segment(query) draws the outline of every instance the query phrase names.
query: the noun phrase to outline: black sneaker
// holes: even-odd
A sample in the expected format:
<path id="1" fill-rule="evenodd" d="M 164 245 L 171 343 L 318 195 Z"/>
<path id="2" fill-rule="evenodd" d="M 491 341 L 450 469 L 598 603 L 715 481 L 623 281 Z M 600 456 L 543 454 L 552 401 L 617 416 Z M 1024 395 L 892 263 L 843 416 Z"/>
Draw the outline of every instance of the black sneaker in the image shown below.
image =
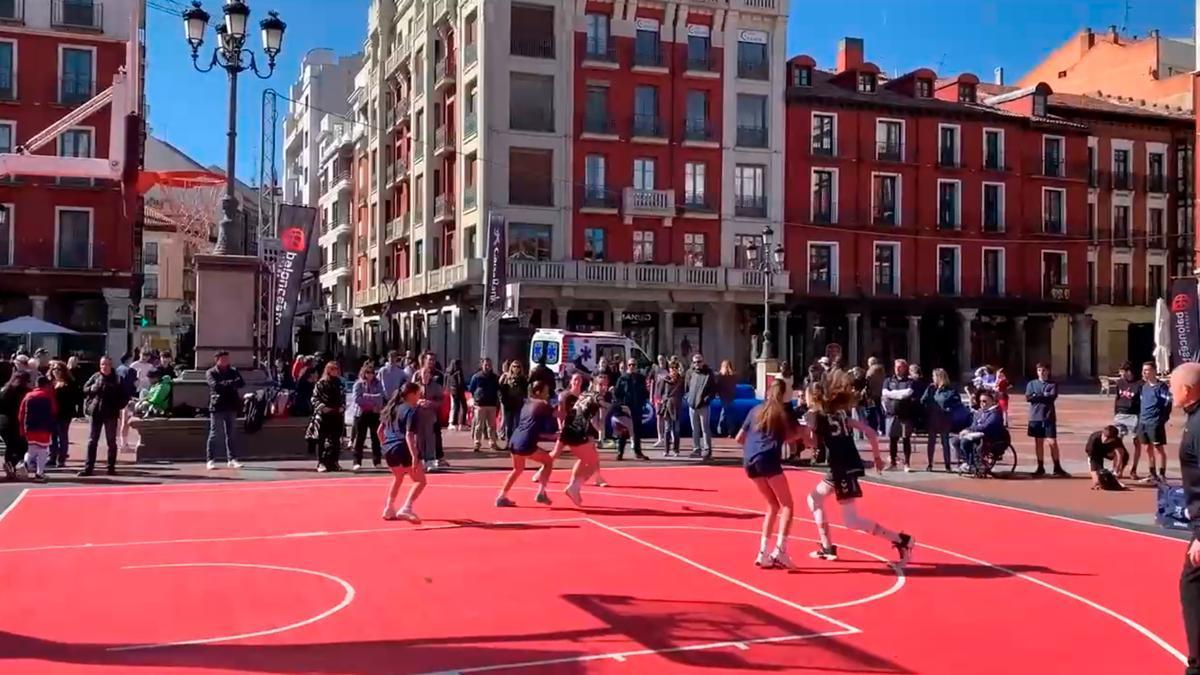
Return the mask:
<path id="1" fill-rule="evenodd" d="M 897 563 L 901 566 L 906 565 L 910 560 L 916 544 L 915 538 L 910 535 L 904 533 L 900 533 L 898 541 L 894 542 L 893 545 L 897 550 L 898 554 L 898 559 Z"/>
<path id="2" fill-rule="evenodd" d="M 810 553 L 810 558 L 832 561 L 838 560 L 837 545 L 830 545 L 829 547 L 819 546 L 818 549 Z"/>
<path id="3" fill-rule="evenodd" d="M 689 458 L 696 459 L 702 458 L 704 456 L 702 451 L 699 449 L 695 449 L 689 454 Z"/>
<path id="4" fill-rule="evenodd" d="M 86 477 L 94 475 L 94 471 L 93 467 L 85 467 L 84 469 L 80 470 L 77 474 L 78 477 Z"/>
<path id="5" fill-rule="evenodd" d="M 1043 466 L 1039 465 L 1034 472 L 1031 473 L 1034 478 L 1039 478 L 1045 476 L 1046 472 Z"/>
<path id="6" fill-rule="evenodd" d="M 1071 474 L 1064 469 L 1061 465 L 1054 467 L 1053 474 L 1055 477 L 1064 478 L 1070 478 Z"/>
<path id="7" fill-rule="evenodd" d="M 106 470 L 106 474 L 110 476 L 114 476 L 117 475 L 117 470 L 115 466 L 108 466 Z"/>

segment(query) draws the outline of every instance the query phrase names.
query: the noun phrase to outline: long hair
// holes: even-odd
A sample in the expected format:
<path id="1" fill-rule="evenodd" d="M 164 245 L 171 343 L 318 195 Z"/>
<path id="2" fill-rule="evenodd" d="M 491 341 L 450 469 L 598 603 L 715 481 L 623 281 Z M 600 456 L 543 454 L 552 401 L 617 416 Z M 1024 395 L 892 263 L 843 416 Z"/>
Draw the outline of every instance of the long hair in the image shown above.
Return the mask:
<path id="1" fill-rule="evenodd" d="M 854 380 L 845 370 L 830 370 L 821 377 L 809 384 L 806 390 L 806 398 L 814 409 L 820 412 L 828 414 L 840 411 L 847 411 L 853 409 L 857 403 L 859 398 L 858 394 L 854 387 Z"/>
<path id="2" fill-rule="evenodd" d="M 331 380 L 340 376 L 340 365 L 335 361 L 330 361 L 324 365 L 323 374 L 322 379 Z"/>
<path id="3" fill-rule="evenodd" d="M 790 424 L 791 416 L 786 406 L 787 392 L 788 387 L 784 381 L 776 379 L 770 385 L 766 399 L 759 409 L 754 423 L 756 428 L 760 431 L 778 438 L 786 434 Z"/>
<path id="4" fill-rule="evenodd" d="M 384 424 L 391 425 L 394 421 L 396 410 L 403 405 L 408 396 L 420 392 L 420 386 L 413 382 L 409 381 L 395 391 L 381 412 L 381 419 Z"/>
<path id="5" fill-rule="evenodd" d="M 561 396 L 558 402 L 559 413 L 564 419 L 571 409 L 577 404 L 579 397 L 573 393 L 568 391 Z"/>
<path id="6" fill-rule="evenodd" d="M 18 387 L 22 387 L 29 388 L 31 381 L 31 376 L 28 371 L 20 370 L 15 370 L 11 376 L 8 382 L 4 385 L 3 389 L 8 389 Z"/>

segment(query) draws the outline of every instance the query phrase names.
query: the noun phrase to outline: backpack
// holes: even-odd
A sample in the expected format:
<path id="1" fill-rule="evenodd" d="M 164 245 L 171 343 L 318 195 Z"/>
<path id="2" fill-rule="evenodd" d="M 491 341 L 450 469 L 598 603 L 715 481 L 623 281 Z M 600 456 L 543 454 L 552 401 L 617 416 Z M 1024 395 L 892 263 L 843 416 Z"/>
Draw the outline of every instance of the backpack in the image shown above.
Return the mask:
<path id="1" fill-rule="evenodd" d="M 260 390 L 252 394 L 245 395 L 243 410 L 244 421 L 243 425 L 245 433 L 254 433 L 261 429 L 264 423 L 267 413 L 269 402 L 271 398 L 266 390 Z"/>
<path id="2" fill-rule="evenodd" d="M 1187 498 L 1182 486 L 1174 486 L 1164 482 L 1158 484 L 1157 495 L 1156 524 L 1169 529 L 1190 529 L 1190 519 L 1187 509 Z"/>

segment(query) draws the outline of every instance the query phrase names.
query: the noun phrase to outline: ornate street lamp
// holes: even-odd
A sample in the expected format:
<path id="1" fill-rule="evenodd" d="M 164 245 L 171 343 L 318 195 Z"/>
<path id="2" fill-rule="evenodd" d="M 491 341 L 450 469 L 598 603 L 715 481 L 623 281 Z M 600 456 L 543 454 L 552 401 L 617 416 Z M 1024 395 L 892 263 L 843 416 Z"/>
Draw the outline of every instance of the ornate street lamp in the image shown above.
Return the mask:
<path id="1" fill-rule="evenodd" d="M 218 228 L 218 236 L 214 254 L 245 254 L 245 237 L 235 241 L 233 229 L 237 215 L 236 184 L 235 175 L 237 124 L 237 83 L 239 74 L 249 71 L 261 79 L 268 79 L 275 70 L 277 56 L 281 51 L 286 25 L 274 11 L 268 12 L 268 17 L 259 23 L 263 45 L 262 50 L 268 59 L 266 72 L 260 71 L 254 51 L 244 47 L 251 10 L 243 0 L 225 0 L 223 7 L 223 20 L 214 30 L 218 39 L 207 67 L 199 66 L 200 49 L 203 45 L 207 26 L 211 17 L 203 8 L 198 0 L 194 0 L 191 7 L 182 12 L 186 40 L 190 48 L 194 67 L 200 72 L 208 73 L 218 66 L 226 72 L 229 80 L 229 107 L 227 141 L 226 195 L 223 201 L 223 216 Z"/>
<path id="2" fill-rule="evenodd" d="M 745 251 L 748 268 L 758 271 L 762 274 L 763 284 L 763 326 L 761 352 L 758 359 L 765 360 L 770 358 L 770 294 L 772 283 L 772 275 L 785 271 L 785 252 L 781 243 L 777 243 L 771 248 L 774 232 L 770 226 L 765 226 L 760 236 L 761 244 L 752 241 Z"/>

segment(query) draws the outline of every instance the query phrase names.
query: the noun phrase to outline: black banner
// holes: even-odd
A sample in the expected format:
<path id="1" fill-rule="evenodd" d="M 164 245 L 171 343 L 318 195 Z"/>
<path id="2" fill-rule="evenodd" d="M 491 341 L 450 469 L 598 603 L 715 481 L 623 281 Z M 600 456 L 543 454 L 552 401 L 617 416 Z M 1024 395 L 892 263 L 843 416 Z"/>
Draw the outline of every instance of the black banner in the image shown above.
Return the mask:
<path id="1" fill-rule="evenodd" d="M 485 279 L 485 307 L 488 317 L 492 320 L 498 320 L 505 310 L 506 300 L 507 266 L 507 232 L 506 221 L 503 215 L 491 212 L 488 222 L 487 239 L 487 265 Z"/>
<path id="2" fill-rule="evenodd" d="M 318 214 L 315 208 L 285 204 L 279 206 L 277 218 L 277 230 L 280 241 L 280 251 L 275 263 L 273 283 L 274 309 L 274 348 L 279 353 L 286 353 L 291 351 L 293 325 L 310 242 L 313 235 Z"/>
<path id="3" fill-rule="evenodd" d="M 1200 361 L 1200 313 L 1197 306 L 1197 279 L 1193 277 L 1182 277 L 1173 280 L 1169 299 L 1172 358 L 1174 364 Z"/>

